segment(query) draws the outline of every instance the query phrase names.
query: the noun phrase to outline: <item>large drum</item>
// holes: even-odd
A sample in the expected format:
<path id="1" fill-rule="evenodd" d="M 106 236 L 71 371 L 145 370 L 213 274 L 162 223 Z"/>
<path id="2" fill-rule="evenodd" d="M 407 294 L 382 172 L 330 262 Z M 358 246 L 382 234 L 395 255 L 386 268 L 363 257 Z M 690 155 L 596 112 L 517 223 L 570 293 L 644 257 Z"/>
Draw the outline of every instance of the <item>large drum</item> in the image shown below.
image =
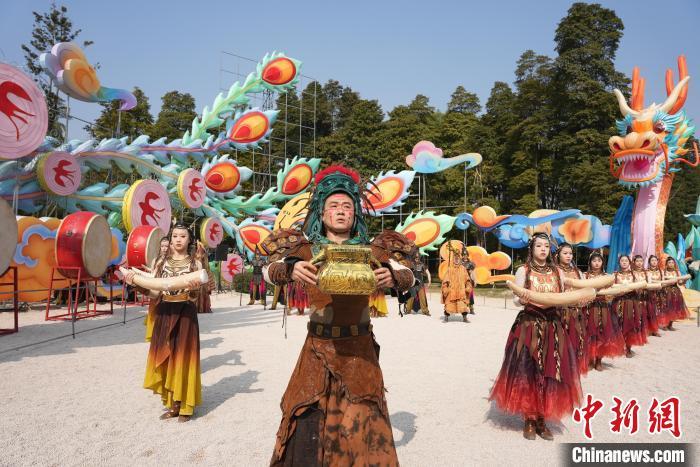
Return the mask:
<path id="1" fill-rule="evenodd" d="M 127 231 L 130 232 L 135 228 L 142 225 L 147 225 L 160 227 L 163 232 L 168 232 L 171 222 L 171 205 L 168 192 L 164 186 L 155 180 L 147 180 L 139 180 L 132 184 L 125 194 L 122 207 L 122 217 L 124 225 Z"/>
<path id="2" fill-rule="evenodd" d="M 2 199 L 0 199 L 0 275 L 4 274 L 10 264 L 15 252 L 16 247 L 18 243 L 18 224 L 14 213 L 10 205 Z"/>
<path id="3" fill-rule="evenodd" d="M 109 265 L 112 246 L 112 235 L 107 220 L 103 217 L 92 212 L 80 211 L 68 215 L 61 222 L 56 235 L 55 248 L 56 267 L 63 276 L 69 278 L 77 278 L 78 270 L 65 268 L 80 268 L 80 277 L 91 278 L 97 278 L 103 275 Z"/>
<path id="4" fill-rule="evenodd" d="M 30 154 L 43 143 L 48 127 L 48 111 L 43 92 L 30 77 L 15 67 L 0 62 L 0 116 L 0 160 L 11 160 L 20 158 Z"/>
<path id="5" fill-rule="evenodd" d="M 164 235 L 160 228 L 151 226 L 144 225 L 134 228 L 130 234 L 127 241 L 127 262 L 129 267 L 141 268 L 145 265 L 150 267 L 153 261 L 158 257 L 160 250 L 160 242 Z"/>

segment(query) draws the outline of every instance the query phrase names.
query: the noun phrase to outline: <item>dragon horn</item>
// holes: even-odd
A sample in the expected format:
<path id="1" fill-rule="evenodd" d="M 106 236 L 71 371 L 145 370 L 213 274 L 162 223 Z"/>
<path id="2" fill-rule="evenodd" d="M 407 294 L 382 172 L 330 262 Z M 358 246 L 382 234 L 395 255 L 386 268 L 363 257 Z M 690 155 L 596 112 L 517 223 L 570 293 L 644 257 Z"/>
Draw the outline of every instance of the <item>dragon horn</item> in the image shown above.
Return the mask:
<path id="1" fill-rule="evenodd" d="M 687 84 L 691 77 L 687 76 L 680 81 L 669 95 L 665 102 L 660 106 L 659 110 L 667 114 L 673 107 L 679 97 L 682 90 Z"/>
<path id="2" fill-rule="evenodd" d="M 618 101 L 620 110 L 623 116 L 631 115 L 635 117 L 639 115 L 639 112 L 633 109 L 628 105 L 627 101 L 622 93 L 618 89 L 614 89 L 613 91 Z"/>

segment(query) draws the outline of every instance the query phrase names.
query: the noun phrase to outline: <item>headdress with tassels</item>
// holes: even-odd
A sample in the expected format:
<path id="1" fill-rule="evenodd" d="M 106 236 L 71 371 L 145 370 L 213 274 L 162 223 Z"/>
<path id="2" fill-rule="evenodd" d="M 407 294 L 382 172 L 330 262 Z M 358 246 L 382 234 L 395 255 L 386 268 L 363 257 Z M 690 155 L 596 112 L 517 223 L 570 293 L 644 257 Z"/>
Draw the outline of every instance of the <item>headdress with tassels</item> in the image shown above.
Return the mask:
<path id="1" fill-rule="evenodd" d="M 366 194 L 365 185 L 357 172 L 343 165 L 332 165 L 317 173 L 314 180 L 315 184 L 309 203 L 308 213 L 302 228 L 308 239 L 313 242 L 325 242 L 324 228 L 322 219 L 325 202 L 330 195 L 338 193 L 344 193 L 352 199 L 355 213 L 354 221 L 351 230 L 351 239 L 346 243 L 359 244 L 369 243 L 368 230 L 363 215 L 363 205 L 371 207 Z"/>

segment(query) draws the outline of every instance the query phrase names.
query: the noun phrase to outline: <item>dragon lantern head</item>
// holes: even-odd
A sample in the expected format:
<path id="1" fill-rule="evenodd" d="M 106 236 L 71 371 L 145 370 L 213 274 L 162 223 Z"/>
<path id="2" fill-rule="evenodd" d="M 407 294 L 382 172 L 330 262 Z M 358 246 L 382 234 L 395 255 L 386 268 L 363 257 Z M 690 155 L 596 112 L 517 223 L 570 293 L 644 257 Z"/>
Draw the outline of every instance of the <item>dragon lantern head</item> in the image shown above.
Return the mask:
<path id="1" fill-rule="evenodd" d="M 639 76 L 639 69 L 634 67 L 632 81 L 632 94 L 629 105 L 619 89 L 614 90 L 623 118 L 616 123 L 620 135 L 609 138 L 610 156 L 610 171 L 624 186 L 631 187 L 645 186 L 660 182 L 666 174 L 679 171 L 678 164 L 685 163 L 694 167 L 698 165 L 697 145 L 695 145 L 695 162 L 692 163 L 682 157 L 690 150 L 684 146 L 695 130 L 681 109 L 686 101 L 689 79 L 685 58 L 681 56 L 678 60 L 679 74 L 680 81 L 674 87 L 672 70 L 668 69 L 666 73 L 667 98 L 661 105 L 653 104 L 645 108 L 643 103 L 645 80 Z"/>

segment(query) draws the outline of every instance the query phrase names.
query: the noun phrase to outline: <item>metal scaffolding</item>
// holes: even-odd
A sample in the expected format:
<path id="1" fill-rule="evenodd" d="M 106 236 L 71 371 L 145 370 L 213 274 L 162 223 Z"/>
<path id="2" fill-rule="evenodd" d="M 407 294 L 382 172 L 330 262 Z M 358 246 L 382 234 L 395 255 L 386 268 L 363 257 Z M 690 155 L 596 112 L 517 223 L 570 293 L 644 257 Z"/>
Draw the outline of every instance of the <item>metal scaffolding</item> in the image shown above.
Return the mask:
<path id="1" fill-rule="evenodd" d="M 284 166 L 284 160 L 295 156 L 316 157 L 316 145 L 317 97 L 321 90 L 317 80 L 301 73 L 296 87 L 284 94 L 268 91 L 258 94 L 249 95 L 249 108 L 257 107 L 264 111 L 274 109 L 279 111 L 274 131 L 269 138 L 269 142 L 262 145 L 260 149 L 245 152 L 252 157 L 248 166 L 253 172 L 249 186 L 241 188 L 241 193 L 251 194 L 263 192 L 276 182 L 276 172 Z M 229 51 L 220 51 L 219 90 L 225 92 L 234 81 L 243 82 L 248 74 L 254 69 L 258 61 Z M 235 161 L 244 154 L 234 150 Z M 294 93 L 294 97 L 290 99 L 290 93 Z"/>

